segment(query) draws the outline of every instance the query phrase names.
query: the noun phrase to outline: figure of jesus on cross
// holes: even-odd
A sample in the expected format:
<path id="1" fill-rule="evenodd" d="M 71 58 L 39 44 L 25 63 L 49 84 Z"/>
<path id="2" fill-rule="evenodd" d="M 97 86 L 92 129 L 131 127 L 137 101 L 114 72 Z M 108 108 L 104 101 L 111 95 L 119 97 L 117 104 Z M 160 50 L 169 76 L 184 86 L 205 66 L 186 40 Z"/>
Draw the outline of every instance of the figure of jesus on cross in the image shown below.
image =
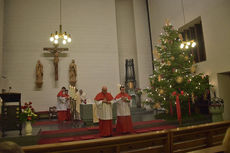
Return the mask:
<path id="1" fill-rule="evenodd" d="M 58 67 L 59 57 L 59 53 L 61 53 L 63 51 L 68 51 L 68 48 L 59 48 L 56 46 L 52 48 L 45 48 L 42 50 L 47 51 L 48 51 L 52 54 L 54 55 L 53 64 L 54 64 L 55 72 L 55 81 L 58 81 Z"/>

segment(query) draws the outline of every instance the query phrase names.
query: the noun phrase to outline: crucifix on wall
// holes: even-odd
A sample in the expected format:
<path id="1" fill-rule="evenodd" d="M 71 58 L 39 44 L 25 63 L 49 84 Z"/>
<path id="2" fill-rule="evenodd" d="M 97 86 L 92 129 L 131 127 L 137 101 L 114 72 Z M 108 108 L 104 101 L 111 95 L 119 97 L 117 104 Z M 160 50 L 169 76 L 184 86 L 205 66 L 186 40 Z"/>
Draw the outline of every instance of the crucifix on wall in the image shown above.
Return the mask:
<path id="1" fill-rule="evenodd" d="M 54 57 L 53 61 L 55 72 L 55 81 L 59 80 L 58 79 L 58 66 L 59 58 L 59 54 L 64 51 L 68 51 L 68 48 L 59 48 L 55 46 L 56 47 L 50 48 L 43 48 L 44 51 L 47 51 L 51 53 Z"/>

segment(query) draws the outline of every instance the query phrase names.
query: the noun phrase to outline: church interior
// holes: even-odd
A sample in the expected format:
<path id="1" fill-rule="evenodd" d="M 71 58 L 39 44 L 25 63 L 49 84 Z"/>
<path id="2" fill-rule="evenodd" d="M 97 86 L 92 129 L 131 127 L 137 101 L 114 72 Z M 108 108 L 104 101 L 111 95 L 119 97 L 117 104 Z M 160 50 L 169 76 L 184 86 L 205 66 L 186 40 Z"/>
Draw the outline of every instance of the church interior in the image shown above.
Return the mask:
<path id="1" fill-rule="evenodd" d="M 48 152 L 117 152 L 131 152 L 135 153 L 154 152 L 181 152 L 198 151 L 202 153 L 202 149 L 209 149 L 216 152 L 225 151 L 230 148 L 223 144 L 230 143 L 230 92 L 230 45 L 230 29 L 230 0 L 224 0 L 140 0 L 0 0 L 0 92 L 1 102 L 0 142 L 12 141 L 20 145 L 25 153 Z M 193 123 L 183 124 L 179 118 L 172 121 L 156 118 L 161 114 L 172 111 L 159 108 L 158 105 L 150 106 L 145 103 L 149 96 L 147 91 L 152 88 L 150 80 L 155 71 L 159 70 L 154 63 L 159 55 L 155 51 L 159 43 L 159 39 L 164 31 L 161 27 L 173 25 L 172 30 L 177 30 L 181 32 L 184 40 L 191 40 L 195 38 L 197 50 L 191 49 L 196 67 L 195 74 L 201 73 L 208 76 L 208 82 L 211 86 L 209 100 L 213 97 L 220 97 L 224 103 L 220 121 L 211 117 L 208 101 L 204 106 L 199 104 L 200 108 L 208 118 L 203 118 Z M 96 96 L 106 86 L 109 94 L 110 92 L 114 99 L 121 89 L 120 85 L 124 85 L 132 100 L 130 108 L 134 131 L 130 134 L 118 135 L 114 133 L 112 137 L 104 138 L 99 136 L 98 106 Z M 80 94 L 83 98 L 78 106 L 70 104 L 71 117 L 66 121 L 60 123 L 57 111 L 57 98 L 63 86 L 67 89 L 70 101 L 78 101 L 75 94 L 82 90 Z M 31 134 L 26 134 L 25 123 L 19 123 L 16 129 L 12 128 L 6 124 L 16 121 L 22 110 L 18 111 L 18 106 L 24 108 L 33 108 L 34 112 L 30 117 L 37 117 L 31 126 Z M 116 111 L 117 107 L 112 107 L 112 114 L 113 130 L 116 130 Z M 176 108 L 174 112 L 178 114 L 178 107 L 175 99 Z M 164 75 L 160 75 L 157 80 L 161 80 Z M 209 113 L 205 112 L 201 107 L 205 107 Z M 140 96 L 137 91 L 141 91 Z"/>

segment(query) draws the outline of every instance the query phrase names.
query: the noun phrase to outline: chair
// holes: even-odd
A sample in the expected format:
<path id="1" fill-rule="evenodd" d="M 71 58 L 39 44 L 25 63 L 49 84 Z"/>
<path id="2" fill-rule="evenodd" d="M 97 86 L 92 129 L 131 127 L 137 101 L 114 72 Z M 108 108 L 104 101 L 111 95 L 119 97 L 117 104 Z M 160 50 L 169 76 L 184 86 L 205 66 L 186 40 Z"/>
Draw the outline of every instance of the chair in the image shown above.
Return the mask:
<path id="1" fill-rule="evenodd" d="M 57 111 L 55 106 L 51 107 L 49 107 L 49 119 L 57 118 Z"/>

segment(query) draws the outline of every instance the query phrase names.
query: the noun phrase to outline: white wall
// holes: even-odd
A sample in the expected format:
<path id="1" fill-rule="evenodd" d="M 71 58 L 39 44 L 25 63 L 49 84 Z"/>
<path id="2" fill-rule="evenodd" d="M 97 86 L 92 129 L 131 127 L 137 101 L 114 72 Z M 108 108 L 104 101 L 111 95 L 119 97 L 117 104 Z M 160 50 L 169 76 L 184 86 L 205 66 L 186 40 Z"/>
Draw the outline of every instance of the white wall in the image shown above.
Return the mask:
<path id="1" fill-rule="evenodd" d="M 4 19 L 4 0 L 0 0 L 0 90 L 2 89 L 3 85 L 2 73 L 3 61 L 3 35 Z"/>
<path id="2" fill-rule="evenodd" d="M 144 0 L 116 0 L 116 12 L 118 40 L 119 60 L 120 76 L 121 84 L 125 84 L 125 59 L 134 59 L 135 74 L 137 85 L 137 87 L 144 88 L 149 84 L 148 75 L 152 74 L 151 59 L 151 54 L 149 33 L 147 12 L 146 3 Z"/>
<path id="3" fill-rule="evenodd" d="M 72 34 L 72 43 L 70 46 L 70 50 L 65 57 L 61 57 L 59 63 L 59 81 L 55 83 L 54 78 L 54 69 L 52 61 L 53 57 L 45 57 L 43 51 L 43 47 L 52 47 L 48 40 L 50 33 L 58 30 L 59 24 L 59 1 L 55 0 L 7 0 L 5 10 L 5 24 L 4 47 L 4 65 L 3 69 L 4 73 L 9 79 L 9 86 L 12 86 L 14 92 L 18 92 L 22 93 L 22 102 L 32 101 L 34 106 L 37 111 L 47 111 L 49 106 L 56 106 L 56 95 L 62 86 L 68 86 L 68 68 L 72 58 L 76 60 L 78 76 L 77 87 L 85 90 L 89 98 L 93 99 L 96 94 L 101 90 L 102 85 L 107 85 L 110 92 L 114 95 L 117 93 L 117 83 L 120 83 L 119 74 L 116 21 L 115 8 L 115 0 L 99 0 L 95 1 L 89 0 L 74 0 L 62 1 L 62 20 L 63 30 Z M 40 90 L 35 87 L 35 67 L 38 59 L 40 59 L 44 67 L 44 75 L 43 86 Z"/>
<path id="4" fill-rule="evenodd" d="M 142 89 L 147 87 L 148 85 L 149 87 L 149 75 L 151 75 L 153 71 L 152 66 L 151 48 L 150 45 L 149 29 L 148 24 L 148 17 L 147 12 L 146 1 L 144 0 L 134 0 L 133 2 L 134 12 L 135 34 L 136 32 L 136 45 L 137 55 L 138 77 L 139 87 Z"/>
<path id="5" fill-rule="evenodd" d="M 134 59 L 135 76 L 136 78 L 137 84 L 138 86 L 138 74 L 137 57 L 136 38 L 135 31 L 133 5 L 133 0 L 116 0 L 116 10 L 117 30 L 118 45 L 119 55 L 119 60 L 120 76 L 121 84 L 125 84 L 125 60 L 128 59 Z"/>
<path id="6" fill-rule="evenodd" d="M 230 98 L 229 94 L 230 88 L 230 73 L 221 73 L 223 74 L 218 74 L 218 83 L 219 87 L 220 97 L 223 98 L 224 102 L 224 111 L 223 116 L 224 120 L 230 120 Z"/>
<path id="7" fill-rule="evenodd" d="M 230 59 L 229 61 L 230 53 L 230 44 L 229 46 L 230 38 L 230 29 L 229 31 L 230 24 L 230 20 L 228 20 L 230 13 L 230 0 L 204 0 L 200 1 L 194 0 L 184 0 L 185 24 L 200 16 L 202 21 L 204 38 L 207 60 L 203 62 L 199 63 L 198 71 L 203 72 L 210 75 L 210 82 L 216 86 L 218 92 L 217 73 L 229 71 L 230 69 Z M 178 28 L 184 25 L 182 10 L 181 0 L 173 0 L 175 1 L 167 0 L 160 0 L 162 1 L 154 0 L 149 0 L 150 6 L 151 21 L 151 25 L 153 40 L 153 44 L 157 44 L 156 43 L 159 38 L 159 35 L 162 31 L 162 27 L 165 23 L 165 19 L 168 18 L 175 27 Z"/>

